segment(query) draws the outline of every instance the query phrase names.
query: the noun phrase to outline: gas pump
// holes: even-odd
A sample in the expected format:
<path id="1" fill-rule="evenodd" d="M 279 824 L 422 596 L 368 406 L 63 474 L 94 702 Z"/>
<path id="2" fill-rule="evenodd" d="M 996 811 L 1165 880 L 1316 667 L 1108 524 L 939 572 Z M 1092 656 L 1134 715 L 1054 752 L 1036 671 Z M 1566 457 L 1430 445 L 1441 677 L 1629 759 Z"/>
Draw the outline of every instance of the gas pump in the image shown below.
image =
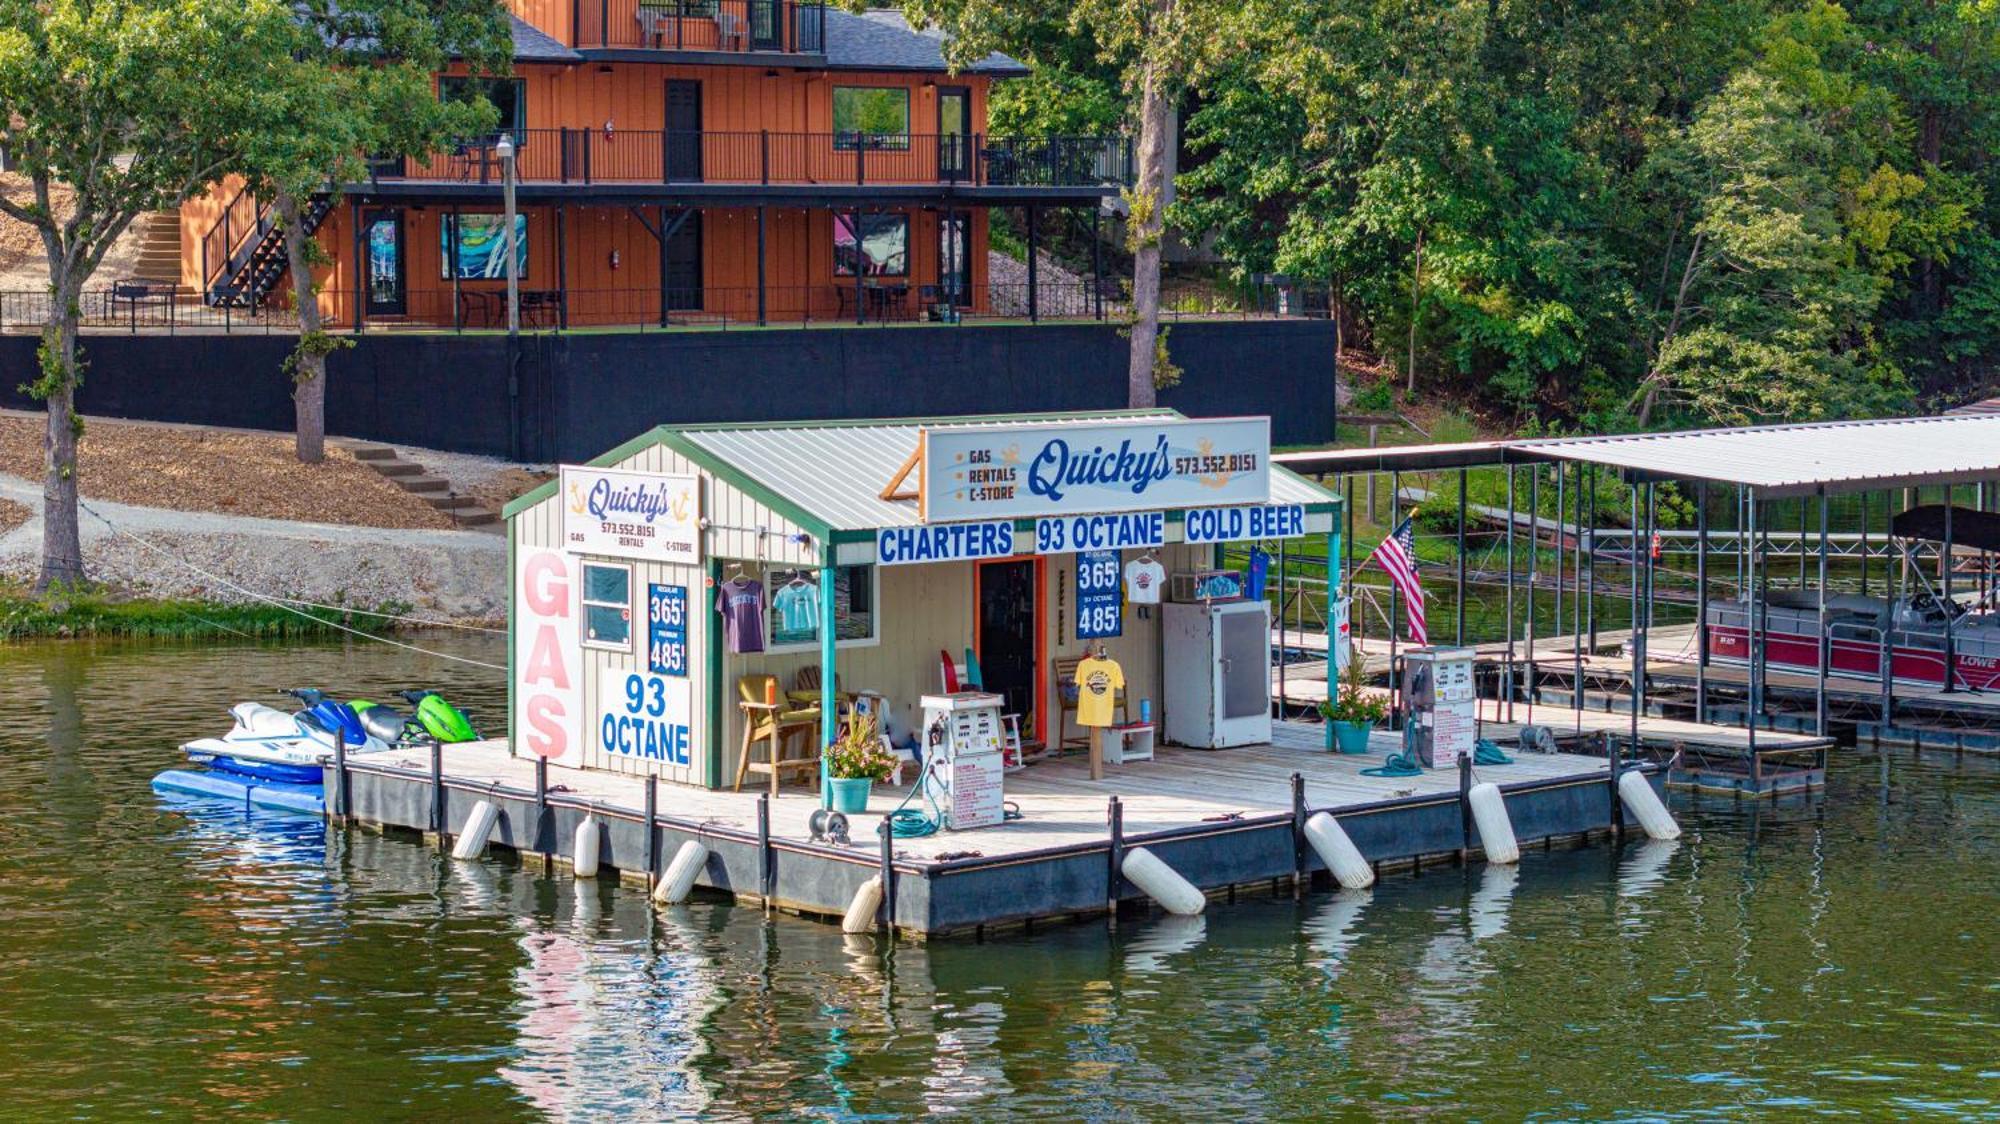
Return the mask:
<path id="1" fill-rule="evenodd" d="M 923 726 L 923 758 L 948 830 L 960 830 L 998 825 L 1004 821 L 1003 785 L 1005 740 L 1002 715 L 1003 699 L 1000 695 L 977 692 L 922 696 Z"/>
<path id="2" fill-rule="evenodd" d="M 1474 753 L 1477 737 L 1476 694 L 1473 673 L 1473 650 L 1462 648 L 1420 648 L 1406 654 L 1401 693 L 1406 752 L 1426 768 L 1456 768 L 1460 757 Z"/>

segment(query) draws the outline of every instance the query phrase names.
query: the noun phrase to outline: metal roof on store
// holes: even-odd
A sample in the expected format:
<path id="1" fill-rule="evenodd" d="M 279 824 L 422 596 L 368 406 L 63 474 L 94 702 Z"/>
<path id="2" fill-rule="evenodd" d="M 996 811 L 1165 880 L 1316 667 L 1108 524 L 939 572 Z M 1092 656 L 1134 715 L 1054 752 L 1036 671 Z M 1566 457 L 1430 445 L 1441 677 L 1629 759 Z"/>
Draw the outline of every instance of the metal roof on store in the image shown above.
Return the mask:
<path id="1" fill-rule="evenodd" d="M 764 424 L 676 428 L 675 437 L 724 463 L 765 490 L 805 510 L 833 531 L 865 531 L 921 524 L 916 500 L 882 500 L 881 493 L 917 448 L 920 429 L 987 428 L 1024 424 L 1077 426 L 1147 420 L 1176 420 L 1183 416 L 1172 410 L 1120 410 L 1077 413 L 844 422 Z M 1322 506 L 1336 502 L 1333 494 L 1274 464 L 1270 502 Z"/>
<path id="2" fill-rule="evenodd" d="M 1557 461 L 1589 463 L 1620 470 L 1628 479 L 1702 481 L 1753 487 L 1761 496 L 1775 497 L 2000 479 L 2000 414 L 1832 422 L 1575 438 L 1528 439 L 1447 446 L 1418 446 L 1278 455 L 1273 461 L 1298 471 L 1321 474 L 1450 468 Z"/>

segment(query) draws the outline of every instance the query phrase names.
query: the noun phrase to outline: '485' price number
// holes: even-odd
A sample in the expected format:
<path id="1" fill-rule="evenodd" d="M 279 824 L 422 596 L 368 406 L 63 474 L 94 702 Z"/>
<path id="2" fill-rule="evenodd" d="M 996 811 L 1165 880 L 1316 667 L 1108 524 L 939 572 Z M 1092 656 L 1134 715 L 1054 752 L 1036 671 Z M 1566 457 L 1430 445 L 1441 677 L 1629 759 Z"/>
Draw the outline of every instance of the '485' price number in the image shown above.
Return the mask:
<path id="1" fill-rule="evenodd" d="M 655 674 L 683 676 L 688 675 L 687 658 L 688 599 L 686 586 L 650 584 L 648 588 L 648 668 Z"/>

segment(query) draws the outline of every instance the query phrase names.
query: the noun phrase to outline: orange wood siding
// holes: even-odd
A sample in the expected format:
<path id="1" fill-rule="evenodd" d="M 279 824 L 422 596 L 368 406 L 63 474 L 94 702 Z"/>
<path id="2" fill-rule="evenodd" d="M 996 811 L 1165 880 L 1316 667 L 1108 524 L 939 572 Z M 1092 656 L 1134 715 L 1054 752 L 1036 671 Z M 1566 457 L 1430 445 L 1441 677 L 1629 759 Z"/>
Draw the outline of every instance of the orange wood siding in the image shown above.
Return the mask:
<path id="1" fill-rule="evenodd" d="M 560 43 L 572 44 L 574 31 L 572 0 L 508 0 L 507 7 L 512 14 L 554 38 Z"/>

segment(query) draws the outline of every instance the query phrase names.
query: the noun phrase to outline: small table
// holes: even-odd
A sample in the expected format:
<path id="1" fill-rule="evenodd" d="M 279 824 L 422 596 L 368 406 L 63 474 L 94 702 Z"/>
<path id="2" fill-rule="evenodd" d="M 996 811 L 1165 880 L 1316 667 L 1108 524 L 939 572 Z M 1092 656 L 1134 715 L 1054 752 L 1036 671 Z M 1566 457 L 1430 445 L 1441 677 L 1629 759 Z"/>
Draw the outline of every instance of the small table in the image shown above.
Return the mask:
<path id="1" fill-rule="evenodd" d="M 1131 723 L 1107 728 L 1104 739 L 1104 760 L 1110 764 L 1123 764 L 1128 762 L 1153 759 L 1155 746 L 1155 726 L 1150 723 Z"/>

